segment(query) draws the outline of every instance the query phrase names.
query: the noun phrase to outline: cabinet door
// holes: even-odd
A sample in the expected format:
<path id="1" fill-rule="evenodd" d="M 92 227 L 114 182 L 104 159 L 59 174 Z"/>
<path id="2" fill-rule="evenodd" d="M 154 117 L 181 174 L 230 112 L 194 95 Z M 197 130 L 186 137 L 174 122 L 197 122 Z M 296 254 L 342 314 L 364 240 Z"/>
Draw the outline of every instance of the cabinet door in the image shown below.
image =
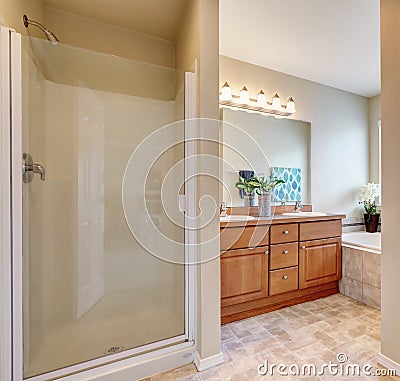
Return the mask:
<path id="1" fill-rule="evenodd" d="M 262 298 L 268 296 L 268 247 L 258 247 L 253 249 L 241 249 L 228 251 L 221 255 L 221 306 L 226 306 Z"/>
<path id="2" fill-rule="evenodd" d="M 300 252 L 299 271 L 300 277 L 299 284 L 301 289 L 339 280 L 341 277 L 341 238 L 333 238 L 329 239 L 301 242 L 300 245 Z"/>

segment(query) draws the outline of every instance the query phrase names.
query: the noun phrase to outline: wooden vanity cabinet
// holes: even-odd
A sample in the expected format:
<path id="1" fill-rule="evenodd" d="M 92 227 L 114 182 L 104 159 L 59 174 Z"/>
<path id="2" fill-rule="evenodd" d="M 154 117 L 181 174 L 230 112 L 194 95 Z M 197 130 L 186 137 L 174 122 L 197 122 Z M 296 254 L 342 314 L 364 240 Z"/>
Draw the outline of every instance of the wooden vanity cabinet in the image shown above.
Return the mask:
<path id="1" fill-rule="evenodd" d="M 291 223 L 290 219 L 282 221 L 275 221 L 270 225 L 223 226 L 220 231 L 221 247 L 221 315 L 223 324 L 264 313 L 281 308 L 338 293 L 338 282 L 341 277 L 341 219 L 345 216 L 332 216 L 330 220 L 326 218 L 319 220 L 303 218 Z"/>

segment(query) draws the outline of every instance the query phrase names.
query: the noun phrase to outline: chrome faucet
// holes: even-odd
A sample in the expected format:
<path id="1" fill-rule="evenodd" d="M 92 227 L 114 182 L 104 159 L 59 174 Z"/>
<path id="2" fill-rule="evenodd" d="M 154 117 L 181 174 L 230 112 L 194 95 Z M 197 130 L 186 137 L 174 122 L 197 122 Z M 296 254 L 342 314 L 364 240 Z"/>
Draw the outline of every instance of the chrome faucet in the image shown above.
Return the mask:
<path id="1" fill-rule="evenodd" d="M 296 201 L 295 206 L 295 212 L 300 212 L 303 207 L 302 203 L 300 202 L 302 201 Z"/>
<path id="2" fill-rule="evenodd" d="M 222 202 L 220 210 L 220 215 L 221 217 L 225 217 L 227 214 L 228 208 L 225 202 Z"/>

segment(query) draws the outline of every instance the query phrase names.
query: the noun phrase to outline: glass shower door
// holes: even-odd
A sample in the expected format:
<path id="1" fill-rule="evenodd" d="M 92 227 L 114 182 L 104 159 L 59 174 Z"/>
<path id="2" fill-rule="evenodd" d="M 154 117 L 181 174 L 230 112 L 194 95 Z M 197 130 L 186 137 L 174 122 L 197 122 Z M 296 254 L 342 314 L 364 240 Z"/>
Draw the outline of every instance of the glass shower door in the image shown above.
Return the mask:
<path id="1" fill-rule="evenodd" d="M 179 210 L 179 196 L 184 194 L 184 73 L 151 65 L 32 38 L 24 38 L 22 51 L 23 139 L 22 145 L 26 164 L 23 187 L 23 348 L 24 378 L 74 370 L 82 364 L 89 367 L 187 340 L 186 307 L 185 226 L 183 212 Z"/>

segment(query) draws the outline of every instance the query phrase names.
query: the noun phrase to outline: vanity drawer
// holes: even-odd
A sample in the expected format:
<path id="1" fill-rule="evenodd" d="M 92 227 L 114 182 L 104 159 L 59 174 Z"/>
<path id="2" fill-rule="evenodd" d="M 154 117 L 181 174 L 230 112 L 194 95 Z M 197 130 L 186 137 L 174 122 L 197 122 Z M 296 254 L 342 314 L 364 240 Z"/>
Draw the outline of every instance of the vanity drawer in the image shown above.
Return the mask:
<path id="1" fill-rule="evenodd" d="M 293 243 L 290 243 L 274 245 L 271 245 L 270 250 L 270 269 L 273 270 L 296 266 L 298 265 L 298 243 L 297 242 Z"/>
<path id="2" fill-rule="evenodd" d="M 299 289 L 298 288 L 298 266 L 284 269 L 271 271 L 269 272 L 270 282 L 269 294 L 270 296 L 279 294 Z"/>
<path id="3" fill-rule="evenodd" d="M 220 229 L 220 250 L 224 251 L 232 249 L 249 248 L 260 246 L 265 246 L 269 244 L 269 225 L 259 225 L 257 226 L 250 226 L 246 227 L 242 226 L 238 227 L 225 227 Z"/>
<path id="4" fill-rule="evenodd" d="M 295 224 L 283 224 L 273 225 L 272 224 L 270 233 L 271 235 L 271 244 L 275 244 L 298 241 L 298 224 L 293 223 Z"/>
<path id="5" fill-rule="evenodd" d="M 325 221 L 302 223 L 300 225 L 300 241 L 304 241 L 320 239 L 336 237 L 340 237 L 342 234 L 342 223 L 341 218 L 337 220 Z"/>

